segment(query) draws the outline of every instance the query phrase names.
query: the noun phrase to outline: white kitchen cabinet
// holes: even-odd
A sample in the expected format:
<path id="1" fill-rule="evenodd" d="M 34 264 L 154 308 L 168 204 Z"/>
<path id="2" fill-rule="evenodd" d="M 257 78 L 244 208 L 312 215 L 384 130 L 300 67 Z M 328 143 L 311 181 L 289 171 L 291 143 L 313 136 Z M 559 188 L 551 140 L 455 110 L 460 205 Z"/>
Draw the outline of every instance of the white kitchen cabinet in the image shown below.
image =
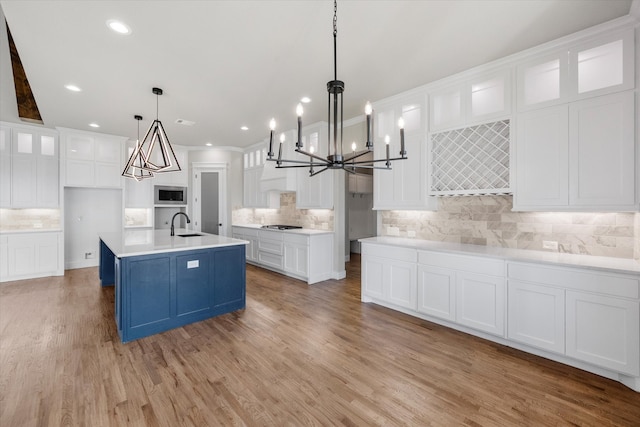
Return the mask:
<path id="1" fill-rule="evenodd" d="M 11 188 L 12 184 L 11 173 L 11 127 L 0 125 L 0 207 L 11 207 Z"/>
<path id="2" fill-rule="evenodd" d="M 310 285 L 333 277 L 333 234 L 321 232 L 292 232 L 243 226 L 233 226 L 233 237 L 249 241 L 246 251 L 246 258 L 247 262 L 305 281 Z"/>
<path id="3" fill-rule="evenodd" d="M 123 188 L 123 180 L 121 175 L 126 159 L 123 158 L 123 147 L 127 138 L 71 129 L 59 128 L 60 136 L 63 148 L 64 158 L 64 174 L 65 178 L 64 185 L 70 187 Z"/>
<path id="4" fill-rule="evenodd" d="M 284 234 L 284 268 L 285 272 L 290 273 L 295 276 L 306 277 L 309 275 L 309 236 L 300 235 Z"/>
<path id="5" fill-rule="evenodd" d="M 506 117 L 511 113 L 511 71 L 508 67 L 501 70 L 489 73 L 478 74 L 467 79 L 444 87 L 431 90 L 429 95 L 430 103 L 430 112 L 429 131 L 433 132 L 464 127 L 482 123 Z"/>
<path id="6" fill-rule="evenodd" d="M 244 227 L 232 227 L 232 237 L 235 238 L 248 241 L 250 243 L 245 246 L 246 258 L 247 262 L 254 263 L 258 261 L 257 250 L 258 230 Z"/>
<path id="7" fill-rule="evenodd" d="M 637 207 L 635 182 L 636 148 L 634 128 L 636 117 L 633 91 L 623 92 L 579 101 L 571 104 L 569 108 L 569 169 L 570 173 L 569 194 L 569 205 L 598 208 L 606 206 L 611 209 L 632 210 Z"/>
<path id="8" fill-rule="evenodd" d="M 520 112 L 537 108 L 541 108 L 577 100 L 628 90 L 634 88 L 634 43 L 633 28 L 601 36 L 526 60 L 517 66 L 517 105 Z"/>
<path id="9" fill-rule="evenodd" d="M 627 374 L 636 376 L 640 375 L 640 328 L 639 301 L 573 291 L 566 291 L 566 354 L 571 357 L 603 367 Z"/>
<path id="10" fill-rule="evenodd" d="M 505 329 L 505 282 L 503 277 L 491 276 L 459 271 L 456 275 L 456 318 L 458 323 L 485 332 L 504 337 Z"/>
<path id="11" fill-rule="evenodd" d="M 188 151 L 183 147 L 175 145 L 172 145 L 176 158 L 181 169 L 180 171 L 175 171 L 155 173 L 153 180 L 155 185 L 179 186 L 186 187 L 188 186 Z M 155 159 L 156 163 L 163 163 L 159 159 Z M 159 151 L 155 153 L 159 155 Z"/>
<path id="12" fill-rule="evenodd" d="M 6 125 L 2 127 L 1 133 L 3 140 L 0 155 L 3 171 L 2 170 L 1 207 L 19 208 L 58 207 L 59 203 L 59 159 L 58 140 L 55 132 L 40 128 L 21 126 L 12 126 Z"/>
<path id="13" fill-rule="evenodd" d="M 417 309 L 417 254 L 415 250 L 402 248 L 394 248 L 394 251 L 389 251 L 378 245 L 362 244 L 362 295 L 364 300 L 382 301 L 392 305 L 413 310 Z"/>
<path id="14" fill-rule="evenodd" d="M 262 177 L 264 165 L 266 161 L 266 149 L 262 143 L 250 147 L 244 154 L 243 193 L 243 206 L 246 208 L 268 208 L 275 209 L 280 207 L 279 192 L 269 191 L 262 191 L 260 185 Z"/>
<path id="15" fill-rule="evenodd" d="M 425 112 L 426 95 L 421 92 L 414 95 L 382 101 L 374 104 L 374 159 L 386 159 L 386 150 L 385 137 L 389 135 L 390 141 L 389 148 L 390 158 L 398 157 L 401 149 L 399 128 L 397 122 L 401 116 L 405 121 L 405 147 L 407 159 L 392 161 L 390 170 L 374 169 L 373 180 L 373 210 L 399 209 L 408 210 L 437 210 L 437 199 L 427 196 L 427 178 L 429 171 L 427 159 Z M 384 162 L 376 163 L 376 167 L 385 167 Z"/>
<path id="16" fill-rule="evenodd" d="M 63 271 L 60 247 L 62 238 L 62 232 L 34 232 L 30 233 L 14 233 L 0 236 L 2 240 L 2 250 L 7 254 L 2 257 L 2 263 L 7 263 L 1 271 L 0 281 L 16 280 L 56 275 L 62 275 Z"/>
<path id="17" fill-rule="evenodd" d="M 360 194 L 371 194 L 373 191 L 373 175 L 360 175 L 348 174 L 348 187 L 349 193 Z"/>
<path id="18" fill-rule="evenodd" d="M 563 354 L 565 349 L 565 293 L 564 289 L 509 279 L 508 284 L 508 339 L 520 342 L 555 353 Z"/>
<path id="19" fill-rule="evenodd" d="M 622 31 L 613 33 L 590 40 L 573 47 L 569 51 L 570 96 L 572 100 L 581 99 L 632 89 L 635 83 L 634 64 L 635 57 L 634 44 L 634 32 L 632 28 Z"/>
<path id="20" fill-rule="evenodd" d="M 455 272 L 450 269 L 436 267 L 423 265 L 418 265 L 418 300 L 417 311 L 432 316 L 450 321 L 456 321 L 456 287 Z"/>
<path id="21" fill-rule="evenodd" d="M 636 161 L 634 92 L 628 91 L 579 101 L 566 105 L 546 108 L 519 114 L 518 119 L 518 135 L 516 151 L 516 182 L 514 196 L 514 210 L 578 210 L 594 212 L 603 211 L 637 211 L 635 176 Z"/>
<path id="22" fill-rule="evenodd" d="M 515 167 L 516 177 L 514 196 L 514 210 L 528 210 L 540 206 L 551 210 L 568 205 L 569 178 L 568 106 L 562 105 L 519 114 L 517 122 L 517 137 Z"/>
<path id="23" fill-rule="evenodd" d="M 328 170 L 320 173 L 314 176 L 310 176 L 309 168 L 304 167 L 296 169 L 296 209 L 332 209 L 334 204 L 333 196 L 334 174 L 334 170 Z M 302 136 L 303 150 L 309 152 L 312 146 L 315 154 L 325 158 L 328 154 L 328 147 L 327 143 L 328 139 L 328 128 L 326 122 L 318 122 L 318 123 L 302 128 Z M 310 159 L 296 152 L 293 159 L 304 161 Z M 316 167 L 314 171 L 322 170 L 322 167 Z"/>

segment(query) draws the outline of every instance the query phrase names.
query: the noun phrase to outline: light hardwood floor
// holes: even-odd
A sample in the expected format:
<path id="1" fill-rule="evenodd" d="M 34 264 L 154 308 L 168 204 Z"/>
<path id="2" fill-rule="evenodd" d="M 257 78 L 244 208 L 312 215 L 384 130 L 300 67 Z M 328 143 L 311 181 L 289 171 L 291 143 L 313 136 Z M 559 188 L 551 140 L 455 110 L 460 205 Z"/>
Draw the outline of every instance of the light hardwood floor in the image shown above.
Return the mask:
<path id="1" fill-rule="evenodd" d="M 311 285 L 251 266 L 247 267 L 247 309 L 125 344 L 119 342 L 113 318 L 114 288 L 100 288 L 96 268 L 67 271 L 65 276 L 0 284 L 0 426 L 116 426 L 120 425 L 203 426 L 207 425 L 294 426 L 316 425 L 499 426 L 529 425 L 640 426 L 640 395 L 616 382 L 373 305 L 360 303 L 360 264 L 357 255 L 348 266 L 348 279 Z"/>

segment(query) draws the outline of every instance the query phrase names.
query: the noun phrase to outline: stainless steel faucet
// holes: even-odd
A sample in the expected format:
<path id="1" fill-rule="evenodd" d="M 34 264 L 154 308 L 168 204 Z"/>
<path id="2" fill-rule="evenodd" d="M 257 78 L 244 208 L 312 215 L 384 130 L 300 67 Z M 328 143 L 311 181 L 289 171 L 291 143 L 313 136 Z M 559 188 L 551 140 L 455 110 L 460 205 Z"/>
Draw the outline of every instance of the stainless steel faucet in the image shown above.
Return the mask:
<path id="1" fill-rule="evenodd" d="M 174 230 L 174 220 L 176 216 L 180 215 L 184 215 L 186 219 L 187 223 L 190 223 L 190 219 L 186 213 L 182 212 L 177 212 L 177 213 L 173 215 L 171 222 L 171 229 L 170 236 L 174 236 L 175 235 Z"/>

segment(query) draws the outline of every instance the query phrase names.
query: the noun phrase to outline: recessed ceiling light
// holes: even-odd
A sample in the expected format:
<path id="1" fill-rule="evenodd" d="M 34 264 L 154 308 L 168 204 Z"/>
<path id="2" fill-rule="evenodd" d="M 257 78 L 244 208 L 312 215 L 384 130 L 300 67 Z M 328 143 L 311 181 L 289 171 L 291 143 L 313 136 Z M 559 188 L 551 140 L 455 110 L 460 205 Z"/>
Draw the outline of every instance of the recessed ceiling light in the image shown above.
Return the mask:
<path id="1" fill-rule="evenodd" d="M 310 98 L 305 96 L 306 97 L 302 97 L 300 101 L 303 103 L 307 103 L 311 102 L 311 99 Z"/>
<path id="2" fill-rule="evenodd" d="M 206 143 L 205 145 L 209 147 L 213 146 L 212 145 L 212 143 Z"/>
<path id="3" fill-rule="evenodd" d="M 122 22 L 117 20 L 108 20 L 107 22 L 107 26 L 112 30 L 120 34 L 127 35 L 131 33 L 131 30 L 129 26 Z"/>
<path id="4" fill-rule="evenodd" d="M 70 91 L 77 92 L 83 91 L 82 90 L 82 89 L 75 85 L 71 84 L 67 84 L 67 85 L 63 86 Z"/>
<path id="5" fill-rule="evenodd" d="M 100 126 L 99 124 L 95 123 L 90 123 L 89 126 L 95 128 L 99 128 Z"/>
<path id="6" fill-rule="evenodd" d="M 249 129 L 247 126 L 243 126 L 242 125 L 241 130 L 245 131 Z"/>

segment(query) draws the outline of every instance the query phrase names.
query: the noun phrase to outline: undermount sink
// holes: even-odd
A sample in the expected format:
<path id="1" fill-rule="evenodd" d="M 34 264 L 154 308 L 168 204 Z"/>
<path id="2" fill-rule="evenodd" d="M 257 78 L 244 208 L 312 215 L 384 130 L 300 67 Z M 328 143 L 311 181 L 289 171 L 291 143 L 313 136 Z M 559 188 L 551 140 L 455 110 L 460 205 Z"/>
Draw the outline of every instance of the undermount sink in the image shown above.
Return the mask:
<path id="1" fill-rule="evenodd" d="M 191 233 L 189 234 L 178 234 L 179 237 L 191 237 L 202 236 L 202 234 L 196 233 Z"/>

